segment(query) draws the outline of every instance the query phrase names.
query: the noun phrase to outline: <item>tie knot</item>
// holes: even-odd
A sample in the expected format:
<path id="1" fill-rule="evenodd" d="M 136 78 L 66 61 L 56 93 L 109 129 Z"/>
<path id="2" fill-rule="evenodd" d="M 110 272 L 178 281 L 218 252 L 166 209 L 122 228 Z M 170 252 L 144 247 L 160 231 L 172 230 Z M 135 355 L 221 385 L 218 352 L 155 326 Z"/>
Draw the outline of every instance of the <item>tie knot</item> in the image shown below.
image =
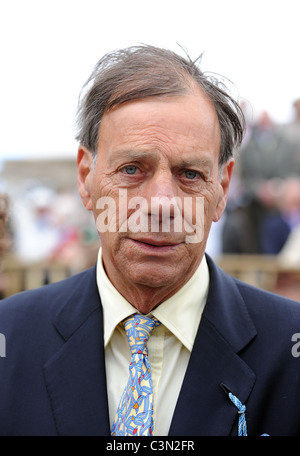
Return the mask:
<path id="1" fill-rule="evenodd" d="M 122 323 L 125 329 L 129 344 L 130 348 L 132 354 L 141 353 L 145 354 L 147 342 L 154 327 L 159 326 L 160 322 L 156 319 L 137 314 L 135 314 L 127 319 Z"/>

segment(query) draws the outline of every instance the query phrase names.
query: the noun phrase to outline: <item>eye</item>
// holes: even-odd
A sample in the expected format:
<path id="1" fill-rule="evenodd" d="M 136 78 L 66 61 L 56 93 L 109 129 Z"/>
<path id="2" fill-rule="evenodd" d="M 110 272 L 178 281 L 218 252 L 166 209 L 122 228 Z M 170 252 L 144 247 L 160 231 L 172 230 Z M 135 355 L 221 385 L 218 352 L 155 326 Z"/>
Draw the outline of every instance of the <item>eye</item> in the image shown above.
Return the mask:
<path id="1" fill-rule="evenodd" d="M 199 173 L 196 171 L 190 170 L 186 170 L 185 172 L 184 170 L 184 175 L 186 178 L 191 180 L 196 178 L 197 176 L 198 178 Z"/>
<path id="2" fill-rule="evenodd" d="M 135 174 L 138 168 L 136 166 L 132 165 L 129 165 L 123 168 L 125 173 L 131 175 Z"/>

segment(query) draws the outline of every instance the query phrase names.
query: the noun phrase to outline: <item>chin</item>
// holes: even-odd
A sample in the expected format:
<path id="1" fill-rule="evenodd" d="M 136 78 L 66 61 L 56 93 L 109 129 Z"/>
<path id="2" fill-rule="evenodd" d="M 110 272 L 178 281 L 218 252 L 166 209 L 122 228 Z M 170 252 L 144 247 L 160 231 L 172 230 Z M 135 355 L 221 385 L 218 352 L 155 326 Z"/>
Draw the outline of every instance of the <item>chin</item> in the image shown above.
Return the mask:
<path id="1" fill-rule="evenodd" d="M 140 285 L 153 288 L 158 288 L 172 285 L 172 278 L 167 275 L 162 274 L 164 273 L 158 274 L 152 274 L 147 273 L 143 274 L 135 274 L 132 278 L 132 283 L 133 281 L 136 285 Z"/>
<path id="2" fill-rule="evenodd" d="M 168 288 L 177 287 L 180 280 L 185 274 L 184 272 L 175 271 L 173 267 L 169 269 L 165 267 L 163 268 L 156 268 L 149 271 L 149 267 L 144 268 L 139 265 L 130 275 L 129 271 L 128 277 L 129 281 L 137 285 L 153 288 Z"/>

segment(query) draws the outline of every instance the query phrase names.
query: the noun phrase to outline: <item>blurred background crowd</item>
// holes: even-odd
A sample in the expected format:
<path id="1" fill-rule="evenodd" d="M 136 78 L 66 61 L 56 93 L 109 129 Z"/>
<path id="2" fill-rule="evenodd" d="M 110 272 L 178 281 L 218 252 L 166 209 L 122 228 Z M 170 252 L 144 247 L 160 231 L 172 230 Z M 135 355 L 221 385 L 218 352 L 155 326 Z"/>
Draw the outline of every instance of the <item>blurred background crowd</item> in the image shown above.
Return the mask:
<path id="1" fill-rule="evenodd" d="M 267 112 L 261 112 L 254 122 L 246 105 L 243 106 L 247 124 L 246 133 L 242 147 L 237 153 L 234 173 L 226 213 L 216 231 L 216 235 L 209 247 L 214 254 L 279 254 L 283 261 L 290 265 L 300 266 L 300 247 L 299 243 L 300 231 L 300 98 L 294 101 L 294 116 L 290 123 L 280 124 L 273 121 L 271 115 Z"/>
<path id="2" fill-rule="evenodd" d="M 237 151 L 235 168 L 226 212 L 218 223 L 213 225 L 206 251 L 217 260 L 228 255 L 251 255 L 260 256 L 271 255 L 284 268 L 300 270 L 300 98 L 293 104 L 294 116 L 289 123 L 281 124 L 274 122 L 269 112 L 261 112 L 255 117 L 247 105 L 243 105 L 247 126 L 245 138 L 241 149 Z M 0 292 L 4 296 L 10 293 L 6 290 L 18 291 L 11 287 L 12 275 L 5 274 L 6 270 L 17 268 L 43 267 L 51 265 L 58 265 L 67 268 L 65 275 L 73 274 L 94 264 L 100 242 L 92 216 L 85 210 L 78 196 L 76 184 L 76 157 L 68 159 L 15 160 L 3 162 L 0 173 L 2 193 L 0 211 L 0 258 L 2 257 L 2 271 L 0 285 Z M 47 273 L 45 272 L 42 281 L 47 284 Z M 292 296 L 300 300 L 300 293 Z M 23 284 L 20 288 L 29 288 Z"/>

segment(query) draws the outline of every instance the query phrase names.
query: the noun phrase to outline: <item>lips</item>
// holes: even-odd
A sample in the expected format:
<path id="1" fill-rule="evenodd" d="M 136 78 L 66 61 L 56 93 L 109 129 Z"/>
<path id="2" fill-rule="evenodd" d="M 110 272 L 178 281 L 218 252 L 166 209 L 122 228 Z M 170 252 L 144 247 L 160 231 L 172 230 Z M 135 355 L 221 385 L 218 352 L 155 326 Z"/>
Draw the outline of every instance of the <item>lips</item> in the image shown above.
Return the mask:
<path id="1" fill-rule="evenodd" d="M 160 240 L 148 238 L 141 238 L 135 239 L 131 238 L 131 241 L 136 245 L 141 248 L 154 251 L 169 251 L 174 249 L 179 246 L 182 242 L 181 241 L 177 242 L 172 241 L 168 240 Z"/>

